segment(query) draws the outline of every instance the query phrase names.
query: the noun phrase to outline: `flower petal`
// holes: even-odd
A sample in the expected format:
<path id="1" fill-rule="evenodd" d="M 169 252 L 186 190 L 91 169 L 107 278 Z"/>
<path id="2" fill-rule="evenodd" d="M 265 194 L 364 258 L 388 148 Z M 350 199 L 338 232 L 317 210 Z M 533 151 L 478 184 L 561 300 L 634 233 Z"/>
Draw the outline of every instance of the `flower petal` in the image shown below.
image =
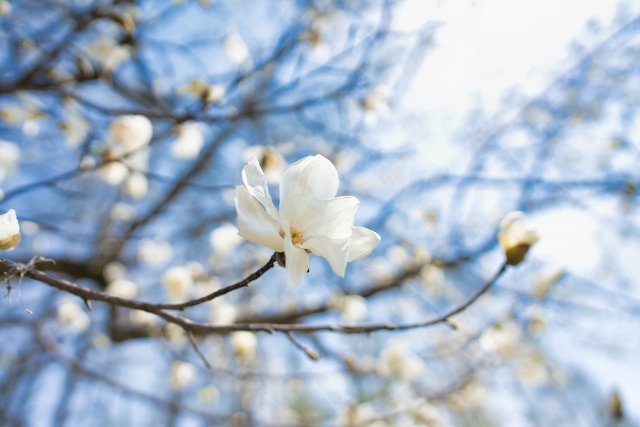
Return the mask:
<path id="1" fill-rule="evenodd" d="M 238 216 L 237 221 L 239 230 L 238 234 L 246 239 L 270 248 L 278 252 L 284 251 L 283 239 L 278 233 L 276 226 L 273 220 L 244 186 L 236 186 L 236 192 L 235 203 Z"/>
<path id="2" fill-rule="evenodd" d="M 286 265 L 287 279 L 288 285 L 293 288 L 298 288 L 302 282 L 303 279 L 308 270 L 309 262 L 309 257 L 307 253 L 304 249 L 294 246 L 291 240 L 290 234 L 287 230 L 284 242 L 285 264 Z"/>
<path id="3" fill-rule="evenodd" d="M 311 199 L 316 198 L 320 200 L 326 200 L 335 197 L 338 190 L 339 180 L 336 168 L 328 159 L 320 155 L 306 157 L 292 164 L 280 175 L 280 215 L 292 224 L 299 217 Z"/>
<path id="4" fill-rule="evenodd" d="M 253 156 L 243 168 L 242 173 L 242 179 L 245 186 L 251 196 L 252 196 L 260 202 L 270 216 L 277 221 L 280 222 L 280 216 L 273 203 L 268 188 L 267 179 L 260 166 L 258 160 Z"/>
<path id="5" fill-rule="evenodd" d="M 371 253 L 376 248 L 382 238 L 375 232 L 364 227 L 353 226 L 350 242 L 348 258 L 348 262 L 363 258 Z"/>
<path id="6" fill-rule="evenodd" d="M 332 239 L 324 235 L 320 235 L 309 238 L 301 246 L 315 254 L 323 257 L 329 262 L 334 272 L 342 277 L 344 277 L 349 251 L 349 238 L 339 239 Z"/>
<path id="7" fill-rule="evenodd" d="M 347 238 L 351 235 L 356 213 L 359 203 L 358 199 L 352 196 L 340 197 L 327 200 L 320 200 L 316 198 L 311 199 L 297 220 L 291 225 L 303 232 L 304 236 L 308 238 L 315 236 L 326 236 L 332 239 L 342 239 Z"/>

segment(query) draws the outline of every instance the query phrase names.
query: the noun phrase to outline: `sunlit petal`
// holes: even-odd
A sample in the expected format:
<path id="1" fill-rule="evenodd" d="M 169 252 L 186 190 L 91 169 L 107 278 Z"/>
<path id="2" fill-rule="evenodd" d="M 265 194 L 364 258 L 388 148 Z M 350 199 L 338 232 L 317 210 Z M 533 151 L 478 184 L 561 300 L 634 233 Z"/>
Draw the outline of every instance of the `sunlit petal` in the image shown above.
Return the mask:
<path id="1" fill-rule="evenodd" d="M 292 225 L 303 232 L 305 236 L 309 237 L 323 235 L 333 239 L 341 239 L 348 238 L 351 234 L 354 221 L 359 202 L 357 198 L 348 196 L 350 197 L 342 197 L 325 200 L 311 199 L 304 210 L 299 217 Z"/>
<path id="2" fill-rule="evenodd" d="M 275 223 L 245 187 L 237 185 L 235 203 L 238 216 L 237 221 L 239 230 L 238 234 L 246 239 L 270 248 L 281 253 L 284 249 L 283 244 L 283 239 L 278 233 Z"/>
<path id="3" fill-rule="evenodd" d="M 304 158 L 292 164 L 280 175 L 280 214 L 291 223 L 295 223 L 297 218 L 301 215 L 308 203 L 314 198 L 325 200 L 332 198 L 336 195 L 339 185 L 339 180 L 336 168 L 328 159 L 319 155 Z"/>
<path id="4" fill-rule="evenodd" d="M 273 219 L 280 221 L 280 215 L 274 205 L 268 190 L 267 179 L 260 166 L 258 160 L 253 156 L 243 168 L 242 173 L 242 179 L 244 184 L 250 195 L 259 201 Z"/>
<path id="5" fill-rule="evenodd" d="M 302 247 L 309 250 L 316 255 L 324 257 L 330 264 L 334 272 L 342 277 L 344 277 L 349 251 L 349 238 L 339 239 L 332 239 L 323 235 L 319 235 L 309 239 L 302 244 Z"/>
<path id="6" fill-rule="evenodd" d="M 369 229 L 363 227 L 353 226 L 350 241 L 348 258 L 347 261 L 350 262 L 364 257 L 368 255 L 376 248 L 382 238 L 375 232 Z"/>
<path id="7" fill-rule="evenodd" d="M 307 253 L 304 249 L 294 246 L 291 240 L 290 233 L 287 231 L 284 241 L 284 250 L 288 285 L 293 288 L 298 288 L 302 282 L 304 276 L 307 272 L 309 264 L 309 257 Z"/>

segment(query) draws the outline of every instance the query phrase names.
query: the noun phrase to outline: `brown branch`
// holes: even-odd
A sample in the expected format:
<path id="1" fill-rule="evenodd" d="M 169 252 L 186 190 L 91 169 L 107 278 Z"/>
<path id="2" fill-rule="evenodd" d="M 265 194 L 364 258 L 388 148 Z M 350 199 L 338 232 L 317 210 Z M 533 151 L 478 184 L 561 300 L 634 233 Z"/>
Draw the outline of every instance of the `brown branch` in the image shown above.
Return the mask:
<path id="1" fill-rule="evenodd" d="M 305 346 L 290 332 L 285 333 L 290 340 L 297 348 L 301 350 L 312 360 L 316 361 L 320 359 L 321 357 L 318 353 L 309 348 Z"/>
<path id="2" fill-rule="evenodd" d="M 311 333 L 324 331 L 351 334 L 369 333 L 382 330 L 392 331 L 407 330 L 425 327 L 445 322 L 451 317 L 465 310 L 490 288 L 506 269 L 506 263 L 502 265 L 499 271 L 484 285 L 463 303 L 453 308 L 442 315 L 421 322 L 406 324 L 396 324 L 388 323 L 361 325 L 285 325 L 260 323 L 248 324 L 214 325 L 198 323 L 158 308 L 156 304 L 119 298 L 105 293 L 89 289 L 20 264 L 6 260 L 0 264 L 0 271 L 8 275 L 24 270 L 24 276 L 87 299 L 106 302 L 112 305 L 142 310 L 155 314 L 168 322 L 176 324 L 187 331 L 204 334 L 213 333 L 228 333 L 236 331 L 245 331 L 286 332 Z"/>

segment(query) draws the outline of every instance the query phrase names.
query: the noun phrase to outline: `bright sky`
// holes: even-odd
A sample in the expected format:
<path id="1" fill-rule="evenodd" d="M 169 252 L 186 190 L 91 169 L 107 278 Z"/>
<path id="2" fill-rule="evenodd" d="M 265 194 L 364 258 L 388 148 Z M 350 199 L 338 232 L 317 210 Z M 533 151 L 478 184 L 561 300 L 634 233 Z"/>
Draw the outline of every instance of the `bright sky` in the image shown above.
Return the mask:
<path id="1" fill-rule="evenodd" d="M 588 22 L 595 18 L 605 29 L 609 26 L 617 11 L 617 2 L 600 0 L 474 0 L 407 0 L 403 12 L 398 17 L 399 26 L 404 29 L 415 28 L 430 20 L 438 20 L 444 24 L 437 33 L 437 47 L 427 58 L 404 102 L 404 107 L 424 111 L 431 136 L 440 141 L 443 154 L 454 133 L 462 123 L 469 109 L 480 105 L 489 113 L 495 112 L 505 91 L 516 87 L 529 96 L 538 94 L 558 76 L 572 65 L 568 50 L 569 43 L 584 31 Z M 601 255 L 593 239 L 598 227 L 598 222 L 588 215 L 567 210 L 534 218 L 543 237 L 535 251 L 535 256 L 553 260 L 574 272 L 585 273 L 596 264 Z M 640 366 L 630 359 L 620 360 L 591 351 L 563 351 L 565 360 L 589 372 L 601 387 L 603 394 L 618 386 L 629 413 L 640 419 Z M 637 13 L 640 9 L 640 1 L 628 2 L 631 12 Z M 566 354 L 580 355 L 579 361 Z M 431 155 L 435 146 L 430 145 Z"/>

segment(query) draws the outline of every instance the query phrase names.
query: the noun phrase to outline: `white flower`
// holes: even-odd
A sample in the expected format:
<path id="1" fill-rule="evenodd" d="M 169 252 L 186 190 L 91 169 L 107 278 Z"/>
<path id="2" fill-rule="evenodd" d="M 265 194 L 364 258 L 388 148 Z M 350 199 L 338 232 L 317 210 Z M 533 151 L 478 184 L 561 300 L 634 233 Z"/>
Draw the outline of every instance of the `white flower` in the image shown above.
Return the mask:
<path id="1" fill-rule="evenodd" d="M 210 243 L 216 254 L 221 256 L 225 256 L 232 250 L 243 242 L 242 237 L 238 236 L 239 233 L 237 228 L 231 224 L 224 224 L 213 230 L 210 235 Z"/>
<path id="2" fill-rule="evenodd" d="M 204 138 L 202 130 L 202 125 L 198 123 L 187 123 L 179 127 L 178 136 L 171 146 L 171 150 L 174 157 L 185 159 L 197 157 L 201 150 L 204 144 Z"/>
<path id="3" fill-rule="evenodd" d="M 6 17 L 11 17 L 12 7 L 11 3 L 7 0 L 0 0 L 0 15 L 2 15 Z"/>
<path id="4" fill-rule="evenodd" d="M 235 322 L 237 315 L 237 311 L 233 305 L 227 303 L 220 299 L 213 299 L 211 306 L 210 322 L 215 325 L 220 325 L 231 324 Z"/>
<path id="5" fill-rule="evenodd" d="M 343 320 L 350 322 L 357 322 L 363 320 L 366 316 L 368 311 L 367 306 L 366 299 L 359 295 L 341 295 L 331 300 L 331 305 L 341 311 Z"/>
<path id="6" fill-rule="evenodd" d="M 383 377 L 391 375 L 397 377 L 398 379 L 407 381 L 414 380 L 422 374 L 424 370 L 424 362 L 410 350 L 407 347 L 407 343 L 403 341 L 393 341 L 382 351 L 377 369 L 378 374 Z"/>
<path id="7" fill-rule="evenodd" d="M 174 361 L 171 366 L 171 386 L 175 389 L 180 389 L 184 388 L 192 382 L 195 376 L 196 372 L 195 367 L 191 364 L 187 362 L 181 361 Z"/>
<path id="8" fill-rule="evenodd" d="M 137 255 L 138 259 L 150 264 L 155 264 L 157 265 L 162 264 L 169 260 L 173 254 L 173 249 L 170 243 L 151 240 L 143 240 L 140 244 Z"/>
<path id="9" fill-rule="evenodd" d="M 127 194 L 131 197 L 135 199 L 140 199 L 146 196 L 148 191 L 148 181 L 146 177 L 143 173 L 137 172 L 133 172 L 129 177 L 124 184 L 124 189 Z"/>
<path id="10" fill-rule="evenodd" d="M 99 176 L 103 179 L 108 183 L 112 185 L 118 185 L 122 184 L 126 180 L 130 173 L 129 168 L 121 162 L 114 161 L 106 164 L 99 169 Z"/>
<path id="11" fill-rule="evenodd" d="M 138 293 L 138 288 L 136 284 L 130 281 L 120 278 L 108 284 L 107 288 L 105 289 L 106 293 L 120 298 L 127 299 L 133 299 Z"/>
<path id="12" fill-rule="evenodd" d="M 76 114 L 72 115 L 65 121 L 60 124 L 60 128 L 65 135 L 70 146 L 75 148 L 79 146 L 84 140 L 90 129 L 90 124 L 79 115 Z"/>
<path id="13" fill-rule="evenodd" d="M 69 326 L 75 329 L 79 332 L 83 332 L 88 329 L 90 322 L 89 317 L 75 301 L 65 301 L 58 307 L 57 316 L 60 323 L 64 326 Z"/>
<path id="14" fill-rule="evenodd" d="M 207 103 L 217 103 L 223 101 L 226 91 L 224 86 L 217 84 L 211 85 L 199 78 L 195 78 L 177 88 L 176 93 L 179 95 L 183 95 L 190 94 L 203 99 Z"/>
<path id="15" fill-rule="evenodd" d="M 363 227 L 353 227 L 356 212 L 359 202 L 355 197 L 335 197 L 339 184 L 338 172 L 328 159 L 320 155 L 307 157 L 289 166 L 280 176 L 280 211 L 276 210 L 269 193 L 267 179 L 256 158 L 252 158 L 243 169 L 242 175 L 244 186 L 236 186 L 236 206 L 240 236 L 284 254 L 288 283 L 291 287 L 299 287 L 308 269 L 310 252 L 325 257 L 337 275 L 344 276 L 346 263 L 366 256 L 379 244 L 380 235 Z"/>
<path id="16" fill-rule="evenodd" d="M 242 64 L 246 62 L 250 59 L 250 53 L 242 37 L 238 34 L 232 34 L 226 38 L 225 43 L 225 50 L 227 55 L 231 60 L 237 64 Z"/>
<path id="17" fill-rule="evenodd" d="M 250 360 L 254 358 L 257 344 L 257 339 L 255 334 L 251 332 L 247 331 L 236 331 L 231 334 L 231 344 L 234 351 L 238 357 L 242 361 L 246 361 Z"/>
<path id="18" fill-rule="evenodd" d="M 101 64 L 105 71 L 110 73 L 117 69 L 119 65 L 130 57 L 132 53 L 132 49 L 127 46 L 123 46 L 117 43 L 113 38 L 103 37 L 94 42 L 89 50 L 90 54 L 97 62 Z"/>
<path id="19" fill-rule="evenodd" d="M 185 266 L 177 266 L 171 268 L 165 272 L 162 278 L 162 282 L 169 294 L 169 299 L 173 302 L 177 302 L 185 300 L 188 293 L 194 282 L 189 268 Z"/>
<path id="20" fill-rule="evenodd" d="M 115 150 L 117 155 L 127 154 L 141 149 L 147 146 L 151 140 L 153 132 L 152 124 L 147 117 L 140 115 L 123 115 L 114 120 L 111 124 L 109 130 L 108 142 L 111 148 Z"/>
<path id="21" fill-rule="evenodd" d="M 498 236 L 499 241 L 503 247 L 508 265 L 518 265 L 524 260 L 529 248 L 539 240 L 539 236 L 533 227 L 529 224 L 528 219 L 524 213 L 520 211 L 514 211 L 505 215 L 500 224 L 500 230 Z"/>
<path id="22" fill-rule="evenodd" d="M 20 227 L 14 210 L 12 209 L 0 216 L 0 250 L 12 250 L 20 241 Z"/>
<path id="23" fill-rule="evenodd" d="M 11 142 L 5 141 L 0 141 L 0 181 L 4 180 L 6 176 L 12 173 L 15 169 L 19 160 L 20 156 L 20 151 L 17 145 Z"/>

